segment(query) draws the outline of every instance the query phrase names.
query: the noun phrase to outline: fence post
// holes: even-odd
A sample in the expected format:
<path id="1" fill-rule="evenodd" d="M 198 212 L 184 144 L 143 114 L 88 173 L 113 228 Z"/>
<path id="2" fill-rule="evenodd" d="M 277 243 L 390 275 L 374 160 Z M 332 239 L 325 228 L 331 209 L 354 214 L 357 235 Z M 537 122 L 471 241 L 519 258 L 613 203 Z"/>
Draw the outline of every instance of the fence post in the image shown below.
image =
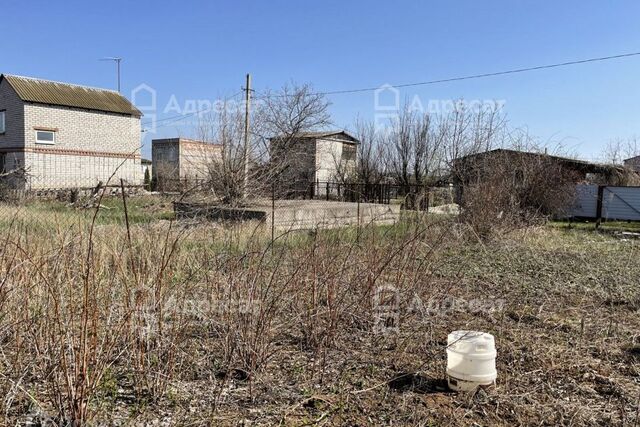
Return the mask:
<path id="1" fill-rule="evenodd" d="M 327 180 L 326 187 L 326 200 L 329 201 L 330 184 Z"/>
<path id="2" fill-rule="evenodd" d="M 272 183 L 271 200 L 272 198 L 271 225 L 271 240 L 272 248 L 275 240 L 275 183 Z"/>
<path id="3" fill-rule="evenodd" d="M 360 199 L 358 196 L 357 203 L 357 229 L 356 242 L 359 243 L 360 239 L 360 225 L 361 221 L 360 208 Z"/>
<path id="4" fill-rule="evenodd" d="M 601 185 L 598 185 L 597 201 L 596 214 L 596 221 L 595 228 L 598 229 L 600 225 L 602 219 L 603 201 L 603 197 L 605 186 Z"/>
<path id="5" fill-rule="evenodd" d="M 426 187 L 426 213 L 430 212 L 429 211 L 431 201 L 432 193 L 431 188 L 427 187 Z"/>

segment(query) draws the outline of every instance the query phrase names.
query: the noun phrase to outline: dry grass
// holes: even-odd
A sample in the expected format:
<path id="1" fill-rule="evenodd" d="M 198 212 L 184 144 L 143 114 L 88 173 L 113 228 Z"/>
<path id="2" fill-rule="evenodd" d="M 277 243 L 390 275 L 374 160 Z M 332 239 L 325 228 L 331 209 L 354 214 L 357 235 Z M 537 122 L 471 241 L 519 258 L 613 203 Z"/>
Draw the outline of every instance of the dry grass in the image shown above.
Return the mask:
<path id="1" fill-rule="evenodd" d="M 570 425 L 637 424 L 640 392 L 639 244 L 582 230 L 528 229 L 483 244 L 463 227 L 447 221 L 412 222 L 394 226 L 286 235 L 271 245 L 265 234 L 252 228 L 184 227 L 168 223 L 124 227 L 107 223 L 90 228 L 83 223 L 47 230 L 7 225 L 0 256 L 0 389 L 3 423 L 10 424 L 51 420 L 62 426 L 72 420 L 94 424 L 138 425 L 154 421 L 172 425 L 237 425 L 243 422 L 267 425 L 493 425 L 516 424 Z M 498 386 L 470 395 L 443 391 L 446 335 L 456 329 L 477 329 L 494 333 L 498 348 Z M 381 285 L 395 288 L 400 303 L 385 312 L 375 303 Z"/>

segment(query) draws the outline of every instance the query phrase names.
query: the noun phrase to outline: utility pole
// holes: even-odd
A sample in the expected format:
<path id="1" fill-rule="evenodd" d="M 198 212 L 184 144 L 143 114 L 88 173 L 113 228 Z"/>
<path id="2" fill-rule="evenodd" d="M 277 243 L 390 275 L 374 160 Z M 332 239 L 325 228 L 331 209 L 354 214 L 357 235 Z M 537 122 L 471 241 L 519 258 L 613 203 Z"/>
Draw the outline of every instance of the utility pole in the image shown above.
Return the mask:
<path id="1" fill-rule="evenodd" d="M 243 156 L 244 164 L 243 191 L 243 198 L 247 196 L 248 179 L 249 171 L 249 146 L 250 112 L 251 90 L 251 75 L 247 73 L 246 78 L 246 85 L 244 89 L 245 91 L 245 119 L 244 142 L 244 152 Z"/>
<path id="2" fill-rule="evenodd" d="M 117 57 L 105 57 L 107 58 L 102 58 L 101 61 L 112 61 L 116 62 L 117 68 L 117 89 L 120 94 L 121 91 L 121 79 L 120 74 L 121 76 L 120 70 L 120 66 L 122 59 L 123 58 Z"/>

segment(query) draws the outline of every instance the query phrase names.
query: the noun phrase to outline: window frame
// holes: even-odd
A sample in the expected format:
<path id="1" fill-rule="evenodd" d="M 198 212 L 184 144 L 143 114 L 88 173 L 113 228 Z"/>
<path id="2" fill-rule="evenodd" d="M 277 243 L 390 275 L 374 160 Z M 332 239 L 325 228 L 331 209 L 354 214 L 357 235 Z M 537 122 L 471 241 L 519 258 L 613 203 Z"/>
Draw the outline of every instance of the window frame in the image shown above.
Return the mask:
<path id="1" fill-rule="evenodd" d="M 6 132 L 6 110 L 0 110 L 0 125 L 1 123 L 0 130 L 0 135 L 5 134 Z"/>
<path id="2" fill-rule="evenodd" d="M 35 140 L 36 144 L 51 145 L 55 145 L 57 139 L 55 130 L 41 129 L 35 129 Z M 53 137 L 52 141 L 50 141 L 42 140 L 38 139 L 38 134 L 40 133 L 50 133 Z"/>

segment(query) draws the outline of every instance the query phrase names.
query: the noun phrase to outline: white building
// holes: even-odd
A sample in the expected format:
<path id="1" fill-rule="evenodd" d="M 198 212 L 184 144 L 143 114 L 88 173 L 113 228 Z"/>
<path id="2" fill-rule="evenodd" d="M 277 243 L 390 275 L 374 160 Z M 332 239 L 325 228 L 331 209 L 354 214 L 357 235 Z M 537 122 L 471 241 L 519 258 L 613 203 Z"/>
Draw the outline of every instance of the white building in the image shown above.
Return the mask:
<path id="1" fill-rule="evenodd" d="M 0 168 L 6 172 L 14 171 L 14 176 L 8 180 L 12 187 L 20 189 L 52 189 L 94 187 L 101 181 L 104 185 L 111 178 L 110 184 L 119 184 L 120 177 L 132 185 L 140 185 L 143 180 L 140 158 L 141 132 L 140 122 L 141 112 L 119 93 L 114 91 L 11 75 L 0 75 Z"/>
<path id="2" fill-rule="evenodd" d="M 359 142 L 356 138 L 344 131 L 335 131 L 313 132 L 302 133 L 289 138 L 279 137 L 271 138 L 271 151 L 272 161 L 277 163 L 282 170 L 282 175 L 286 181 L 293 183 L 318 183 L 341 180 L 354 173 L 357 159 L 357 146 Z"/>

